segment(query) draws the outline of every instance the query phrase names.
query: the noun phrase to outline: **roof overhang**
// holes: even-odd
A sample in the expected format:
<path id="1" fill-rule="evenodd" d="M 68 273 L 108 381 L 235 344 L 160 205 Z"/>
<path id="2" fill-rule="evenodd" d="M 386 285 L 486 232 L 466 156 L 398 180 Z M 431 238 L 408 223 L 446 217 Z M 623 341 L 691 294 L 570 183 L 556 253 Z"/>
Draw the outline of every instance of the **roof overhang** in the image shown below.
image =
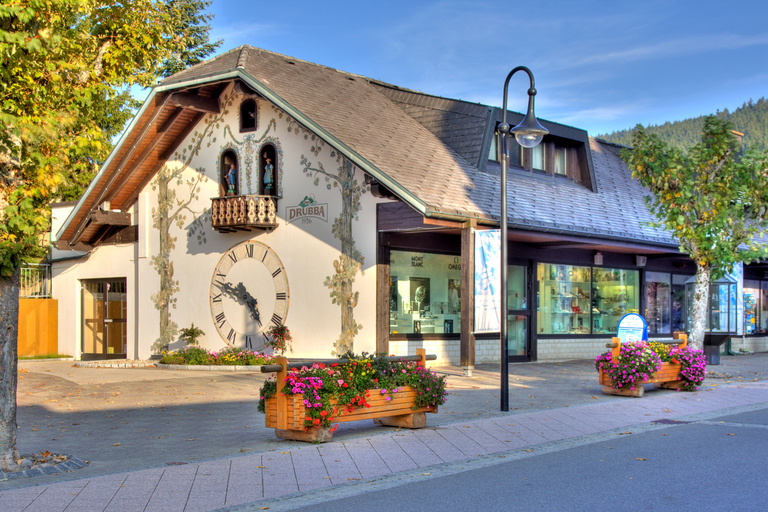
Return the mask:
<path id="1" fill-rule="evenodd" d="M 172 155 L 205 114 L 219 112 L 218 98 L 230 83 L 240 81 L 253 91 L 287 113 L 306 128 L 316 134 L 353 164 L 371 176 L 390 191 L 424 215 L 430 214 L 426 204 L 415 195 L 265 85 L 240 68 L 194 79 L 155 86 L 90 185 L 55 236 L 59 248 L 65 250 L 77 247 L 81 250 L 95 247 L 101 240 L 95 214 L 106 201 L 114 211 L 127 212 L 136 201 L 139 194 Z"/>

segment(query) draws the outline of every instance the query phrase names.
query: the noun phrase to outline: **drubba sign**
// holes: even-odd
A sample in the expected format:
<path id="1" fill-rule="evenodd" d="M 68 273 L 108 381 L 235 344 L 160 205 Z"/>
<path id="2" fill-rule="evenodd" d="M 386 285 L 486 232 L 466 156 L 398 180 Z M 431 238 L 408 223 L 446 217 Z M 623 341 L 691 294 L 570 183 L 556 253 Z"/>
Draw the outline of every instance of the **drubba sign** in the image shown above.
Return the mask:
<path id="1" fill-rule="evenodd" d="M 616 337 L 620 338 L 622 343 L 648 340 L 647 330 L 647 324 L 643 317 L 635 313 L 625 314 L 619 322 Z"/>

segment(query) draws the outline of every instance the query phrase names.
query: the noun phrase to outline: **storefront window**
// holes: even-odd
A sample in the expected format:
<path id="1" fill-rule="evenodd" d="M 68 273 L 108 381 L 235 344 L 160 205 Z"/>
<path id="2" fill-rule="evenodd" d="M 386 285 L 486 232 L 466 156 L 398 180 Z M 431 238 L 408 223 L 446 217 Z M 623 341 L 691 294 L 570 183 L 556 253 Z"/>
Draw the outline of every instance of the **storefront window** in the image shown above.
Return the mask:
<path id="1" fill-rule="evenodd" d="M 638 313 L 639 303 L 639 271 L 548 264 L 539 264 L 537 270 L 538 290 L 537 317 L 539 334 L 608 334 L 615 333 L 620 319 L 626 313 Z"/>
<path id="2" fill-rule="evenodd" d="M 461 263 L 460 257 L 427 253 L 391 250 L 390 258 L 390 334 L 460 334 L 460 310 Z"/>
<path id="3" fill-rule="evenodd" d="M 593 289 L 595 306 L 592 310 L 596 320 L 593 327 L 596 333 L 616 333 L 620 319 L 627 313 L 639 313 L 639 272 L 631 270 L 609 269 L 595 268 L 593 275 L 594 280 Z"/>
<path id="4" fill-rule="evenodd" d="M 644 315 L 648 326 L 648 333 L 666 333 L 670 332 L 670 285 L 671 277 L 669 273 L 650 272 L 646 272 L 645 297 L 645 301 L 646 307 Z"/>
<path id="5" fill-rule="evenodd" d="M 687 330 L 686 325 L 686 317 L 685 313 L 686 309 L 685 304 L 685 283 L 690 276 L 682 275 L 672 275 L 672 332 L 684 332 Z"/>
<path id="6" fill-rule="evenodd" d="M 539 264 L 537 270 L 537 279 L 539 283 L 539 296 L 537 312 L 537 326 L 540 334 L 590 334 L 591 286 L 591 269 L 587 267 L 549 264 Z"/>
<path id="7" fill-rule="evenodd" d="M 744 319 L 744 330 L 745 334 L 753 334 L 757 332 L 758 328 L 757 319 L 758 305 L 758 301 L 760 297 L 760 282 L 758 281 L 745 279 L 743 282 Z"/>

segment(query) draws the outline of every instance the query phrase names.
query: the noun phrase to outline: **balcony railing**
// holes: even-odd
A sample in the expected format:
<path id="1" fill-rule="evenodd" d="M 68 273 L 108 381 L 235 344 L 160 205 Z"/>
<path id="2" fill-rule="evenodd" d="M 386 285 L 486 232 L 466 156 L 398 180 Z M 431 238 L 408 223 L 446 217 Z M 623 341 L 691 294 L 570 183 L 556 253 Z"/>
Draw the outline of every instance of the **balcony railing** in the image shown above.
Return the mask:
<path id="1" fill-rule="evenodd" d="M 237 196 L 231 196 L 212 198 L 212 227 L 219 232 L 249 231 L 260 229 L 273 229 L 277 227 L 277 198 L 273 196 L 253 195 L 241 195 Z"/>

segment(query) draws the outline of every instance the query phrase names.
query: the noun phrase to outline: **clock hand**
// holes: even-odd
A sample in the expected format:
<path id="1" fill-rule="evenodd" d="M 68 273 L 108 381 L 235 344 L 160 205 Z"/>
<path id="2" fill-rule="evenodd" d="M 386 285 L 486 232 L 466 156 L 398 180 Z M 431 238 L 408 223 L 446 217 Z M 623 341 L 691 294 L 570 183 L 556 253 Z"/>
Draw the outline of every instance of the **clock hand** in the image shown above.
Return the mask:
<path id="1" fill-rule="evenodd" d="M 233 297 L 239 302 L 244 303 L 249 310 L 251 315 L 260 327 L 262 326 L 262 322 L 260 319 L 260 313 L 258 309 L 258 300 L 249 294 L 244 285 L 241 281 L 237 286 L 233 286 L 229 283 L 225 282 L 219 285 L 222 291 Z"/>

